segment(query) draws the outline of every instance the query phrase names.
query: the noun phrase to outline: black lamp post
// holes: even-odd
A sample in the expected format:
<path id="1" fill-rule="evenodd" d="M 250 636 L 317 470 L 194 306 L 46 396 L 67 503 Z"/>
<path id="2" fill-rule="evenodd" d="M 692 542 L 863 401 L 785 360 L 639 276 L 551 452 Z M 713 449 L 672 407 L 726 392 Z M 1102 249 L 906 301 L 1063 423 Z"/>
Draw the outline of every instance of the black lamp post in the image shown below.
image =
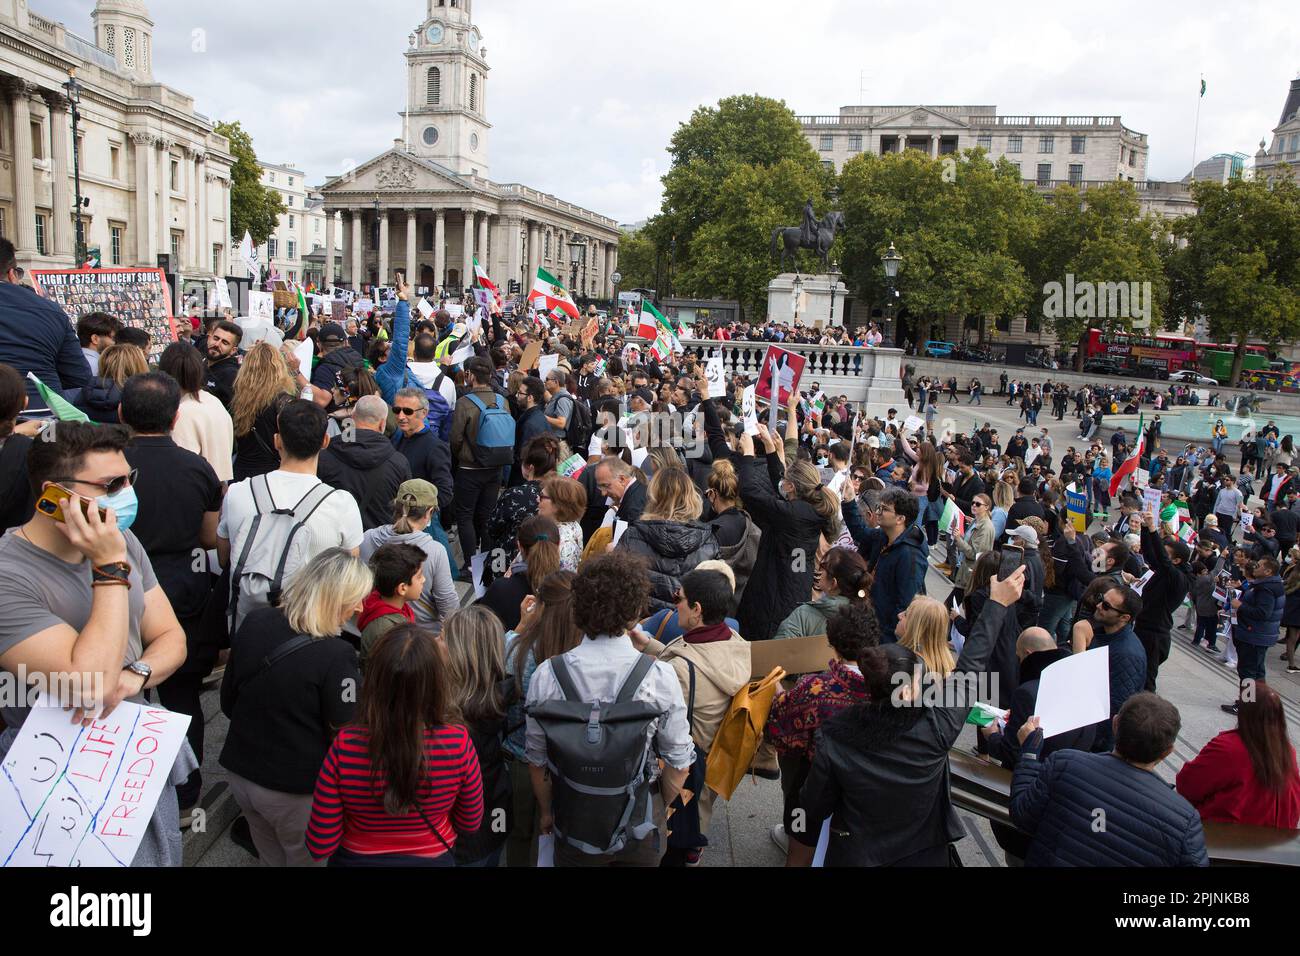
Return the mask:
<path id="1" fill-rule="evenodd" d="M 611 305 L 610 316 L 612 320 L 617 319 L 619 302 L 619 289 L 622 278 L 622 274 L 616 271 L 610 276 L 613 287 L 613 299 Z"/>
<path id="2" fill-rule="evenodd" d="M 586 250 L 586 240 L 576 234 L 571 236 L 567 244 L 569 251 L 571 272 L 569 289 L 572 295 L 577 286 L 579 268 L 585 260 Z"/>
<path id="3" fill-rule="evenodd" d="M 896 334 L 897 302 L 898 296 L 895 285 L 899 269 L 903 259 L 892 242 L 882 260 L 888 286 L 889 305 L 890 313 L 889 317 L 890 333 L 890 340 L 897 347 Z"/>
<path id="4" fill-rule="evenodd" d="M 829 268 L 828 275 L 831 281 L 831 296 L 829 317 L 827 329 L 834 327 L 835 300 L 839 281 L 841 274 L 838 261 L 832 261 Z"/>
<path id="5" fill-rule="evenodd" d="M 80 186 L 78 131 L 79 119 L 78 106 L 82 87 L 75 78 L 75 68 L 70 68 L 68 72 L 69 80 L 63 84 L 70 106 L 73 142 L 74 177 L 76 208 L 76 237 L 75 242 L 76 268 L 80 269 L 86 263 L 86 249 L 82 211 L 84 206 Z"/>

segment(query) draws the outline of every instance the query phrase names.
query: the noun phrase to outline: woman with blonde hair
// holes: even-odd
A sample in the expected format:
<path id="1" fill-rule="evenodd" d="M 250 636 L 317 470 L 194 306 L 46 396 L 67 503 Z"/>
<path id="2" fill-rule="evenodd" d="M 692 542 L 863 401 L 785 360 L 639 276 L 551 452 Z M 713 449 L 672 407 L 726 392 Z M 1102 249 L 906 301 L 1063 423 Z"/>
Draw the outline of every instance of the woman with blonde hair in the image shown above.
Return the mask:
<path id="1" fill-rule="evenodd" d="M 118 409 L 122 396 L 122 388 L 128 379 L 135 375 L 148 373 L 149 369 L 144 352 L 138 346 L 127 344 L 116 344 L 111 346 L 100 355 L 99 372 L 81 391 L 78 405 L 94 422 L 102 424 L 119 424 Z"/>
<path id="2" fill-rule="evenodd" d="M 455 613 L 444 623 L 441 638 L 445 648 L 452 703 L 458 710 L 476 751 L 483 788 L 483 822 L 476 833 L 459 833 L 454 852 L 457 866 L 497 867 L 509 830 L 509 819 L 513 810 L 510 778 L 502 745 L 507 726 L 506 671 L 504 661 L 504 629 L 500 620 L 486 607 L 470 606 Z"/>
<path id="3" fill-rule="evenodd" d="M 233 480 L 237 482 L 276 470 L 281 462 L 274 443 L 279 413 L 282 407 L 297 396 L 294 378 L 280 352 L 268 343 L 262 342 L 254 346 L 244 357 L 233 386 L 234 394 L 230 407 L 234 428 L 236 451 Z"/>
<path id="4" fill-rule="evenodd" d="M 693 481 L 682 467 L 669 467 L 655 472 L 649 484 L 647 504 L 641 518 L 630 526 L 616 547 L 645 558 L 648 564 L 652 587 L 648 610 L 657 611 L 674 606 L 681 577 L 705 561 L 719 557 L 719 547 L 711 527 L 699 522 L 703 501 Z"/>
<path id="5" fill-rule="evenodd" d="M 344 625 L 357 613 L 373 587 L 372 570 L 346 550 L 332 549 L 320 553 L 288 580 L 279 606 L 253 610 L 233 636 L 221 690 L 221 710 L 231 720 L 219 763 L 229 771 L 231 788 L 244 814 L 263 866 L 313 866 L 304 842 L 317 775 L 335 733 L 353 718 L 360 674 L 356 650 L 341 635 Z"/>
<path id="6" fill-rule="evenodd" d="M 1014 504 L 1016 488 L 1014 484 L 1000 480 L 993 483 L 992 490 L 992 498 L 993 506 L 990 517 L 993 524 L 995 542 L 1000 540 L 1005 531 L 1010 509 Z"/>
<path id="7" fill-rule="evenodd" d="M 576 572 L 581 559 L 584 541 L 581 522 L 588 501 L 586 491 L 580 482 L 553 473 L 542 479 L 539 500 L 538 514 L 555 522 L 560 531 L 560 564 L 563 569 Z"/>
<path id="8" fill-rule="evenodd" d="M 719 545 L 719 557 L 731 567 L 735 578 L 735 604 L 743 598 L 744 590 L 756 558 L 761 534 L 744 507 L 740 494 L 739 478 L 734 465 L 729 459 L 718 459 L 712 464 L 704 494 L 706 505 L 704 520 L 709 524 Z"/>
<path id="9" fill-rule="evenodd" d="M 926 596 L 916 596 L 906 610 L 899 614 L 897 630 L 900 645 L 913 651 L 925 662 L 926 668 L 940 679 L 946 679 L 956 667 L 956 662 L 949 643 L 951 620 L 948 610 L 941 602 Z"/>

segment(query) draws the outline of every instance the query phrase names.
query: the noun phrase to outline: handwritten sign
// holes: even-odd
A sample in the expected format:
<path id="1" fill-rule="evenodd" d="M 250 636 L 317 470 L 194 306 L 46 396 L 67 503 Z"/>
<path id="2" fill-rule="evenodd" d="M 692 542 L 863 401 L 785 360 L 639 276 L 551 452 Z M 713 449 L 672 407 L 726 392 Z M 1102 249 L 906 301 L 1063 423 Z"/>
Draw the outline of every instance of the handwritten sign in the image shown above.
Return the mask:
<path id="1" fill-rule="evenodd" d="M 86 727 L 71 723 L 68 712 L 58 707 L 34 706 L 0 768 L 0 860 L 4 867 L 129 867 L 141 843 L 185 737 L 190 717 L 155 707 L 123 702 L 107 717 Z"/>
<path id="2" fill-rule="evenodd" d="M 751 437 L 758 434 L 757 408 L 756 407 L 755 386 L 748 386 L 742 394 L 742 413 L 744 424 L 744 433 Z"/>
<path id="3" fill-rule="evenodd" d="M 724 361 L 722 355 L 715 355 L 708 360 L 705 369 L 705 376 L 707 381 L 710 397 L 720 397 L 725 391 L 725 374 Z"/>

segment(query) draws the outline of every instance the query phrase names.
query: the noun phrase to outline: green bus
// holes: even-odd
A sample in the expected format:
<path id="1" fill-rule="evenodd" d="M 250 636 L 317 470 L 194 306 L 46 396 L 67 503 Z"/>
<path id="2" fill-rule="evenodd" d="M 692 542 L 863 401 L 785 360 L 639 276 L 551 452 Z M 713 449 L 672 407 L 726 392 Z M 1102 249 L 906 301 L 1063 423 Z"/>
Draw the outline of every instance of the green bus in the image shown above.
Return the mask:
<path id="1" fill-rule="evenodd" d="M 1229 346 L 1210 346 L 1201 348 L 1200 368 L 1202 373 L 1216 380 L 1222 385 L 1227 385 L 1230 379 L 1236 349 Z M 1242 371 L 1263 371 L 1270 369 L 1270 362 L 1267 350 L 1262 346 L 1250 345 L 1243 360 Z"/>

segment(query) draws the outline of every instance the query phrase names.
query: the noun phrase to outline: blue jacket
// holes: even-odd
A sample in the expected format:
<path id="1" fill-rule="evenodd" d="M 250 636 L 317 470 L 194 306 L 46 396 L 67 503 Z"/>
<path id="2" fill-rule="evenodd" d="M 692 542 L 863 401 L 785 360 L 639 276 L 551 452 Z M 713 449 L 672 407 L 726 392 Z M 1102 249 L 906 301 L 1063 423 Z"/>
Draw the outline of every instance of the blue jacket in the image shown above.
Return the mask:
<path id="1" fill-rule="evenodd" d="M 928 544 L 919 526 L 912 524 L 893 543 L 885 546 L 877 561 L 872 589 L 872 600 L 880 627 L 880 643 L 895 643 L 898 613 L 906 609 L 916 595 L 924 593 L 925 579 L 928 567 Z"/>
<path id="2" fill-rule="evenodd" d="M 24 286 L 0 282 L 0 363 L 8 364 L 23 376 L 33 372 L 48 388 L 65 393 L 72 392 L 88 384 L 92 376 L 72 323 L 60 307 Z M 49 411 L 34 383 L 27 379 L 26 385 L 29 402 L 28 413 Z"/>
<path id="3" fill-rule="evenodd" d="M 1115 717 L 1128 698 L 1144 690 L 1147 673 L 1147 655 L 1131 624 L 1110 636 L 1098 629 L 1089 651 L 1102 647 L 1109 647 L 1110 700 L 1111 717 Z M 1108 752 L 1113 746 L 1113 729 L 1110 720 L 1097 724 L 1096 751 Z"/>
<path id="4" fill-rule="evenodd" d="M 1031 836 L 1026 866 L 1152 867 L 1209 866 L 1202 825 L 1197 810 L 1152 772 L 1136 768 L 1114 754 L 1090 754 L 1074 750 L 1059 750 L 1043 760 L 1037 759 L 1044 742 L 1040 730 L 1027 738 L 1013 777 L 1010 810 L 1012 822 Z"/>
<path id="5" fill-rule="evenodd" d="M 1275 575 L 1268 578 L 1249 582 L 1242 594 L 1241 605 L 1237 611 L 1237 623 L 1233 631 L 1234 640 L 1257 646 L 1269 647 L 1278 642 L 1285 605 L 1285 588 L 1280 577 Z"/>
<path id="6" fill-rule="evenodd" d="M 416 388 L 424 391 L 423 386 L 407 367 L 410 336 L 410 302 L 398 300 L 392 324 L 392 343 L 387 361 L 374 372 L 377 385 L 384 400 L 391 406 L 398 391 L 405 388 Z"/>

